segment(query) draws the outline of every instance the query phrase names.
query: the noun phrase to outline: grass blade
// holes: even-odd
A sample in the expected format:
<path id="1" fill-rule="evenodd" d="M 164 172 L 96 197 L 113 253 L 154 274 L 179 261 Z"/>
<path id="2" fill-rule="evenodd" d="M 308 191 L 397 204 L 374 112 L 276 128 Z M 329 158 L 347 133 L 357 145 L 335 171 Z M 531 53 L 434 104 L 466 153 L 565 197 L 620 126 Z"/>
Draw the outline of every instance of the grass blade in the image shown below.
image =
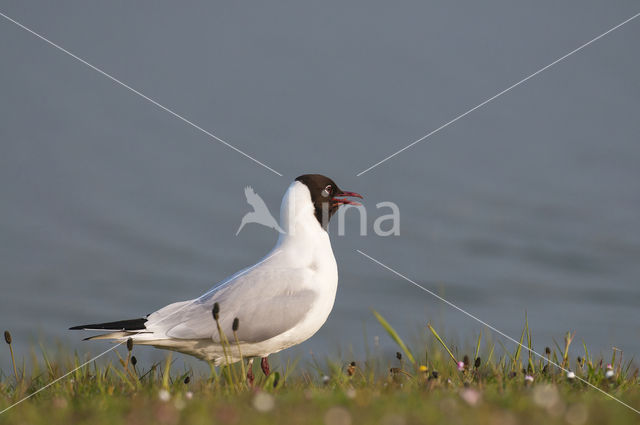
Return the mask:
<path id="1" fill-rule="evenodd" d="M 455 357 L 451 351 L 447 346 L 445 343 L 437 333 L 433 327 L 428 323 L 427 326 L 434 336 L 440 343 L 445 349 L 452 359 L 456 365 L 457 367 L 457 361 Z"/>
<path id="2" fill-rule="evenodd" d="M 404 352 L 409 360 L 410 360 L 412 364 L 415 364 L 415 360 L 412 354 L 408 348 L 397 333 L 385 319 L 376 311 L 372 310 L 373 314 L 379 322 L 391 337 L 398 345 Z"/>

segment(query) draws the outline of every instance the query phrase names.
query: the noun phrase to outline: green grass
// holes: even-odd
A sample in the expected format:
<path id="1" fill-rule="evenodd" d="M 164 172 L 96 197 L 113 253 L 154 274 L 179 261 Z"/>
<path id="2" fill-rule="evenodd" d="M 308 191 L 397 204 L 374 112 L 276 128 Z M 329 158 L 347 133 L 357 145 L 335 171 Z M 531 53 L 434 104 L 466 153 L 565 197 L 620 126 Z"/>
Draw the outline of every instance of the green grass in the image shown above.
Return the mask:
<path id="1" fill-rule="evenodd" d="M 293 423 L 326 424 L 393 424 L 444 423 L 535 424 L 638 423 L 640 415 L 586 384 L 581 378 L 635 408 L 640 407 L 640 385 L 637 368 L 617 350 L 608 358 L 593 358 L 585 346 L 579 347 L 580 357 L 570 358 L 571 334 L 565 336 L 564 343 L 542 350 L 545 359 L 537 358 L 519 346 L 509 350 L 501 344 L 496 346 L 479 334 L 468 354 L 461 352 L 441 337 L 430 324 L 425 329 L 425 346 L 409 348 L 390 324 L 374 311 L 378 321 L 401 350 L 394 356 L 368 355 L 363 359 L 314 359 L 305 366 L 284 364 L 265 379 L 256 363 L 254 388 L 246 384 L 239 363 L 230 368 L 212 369 L 210 374 L 200 375 L 190 370 L 177 370 L 169 354 L 163 363 L 142 365 L 134 360 L 136 347 L 130 352 L 124 344 L 110 354 L 112 361 L 105 364 L 89 363 L 48 388 L 0 415 L 0 424 L 141 424 L 280 424 Z M 51 357 L 44 350 L 29 360 L 17 360 L 0 371 L 0 411 L 87 361 L 76 355 Z M 520 341 L 531 348 L 531 331 L 526 323 Z M 574 372 L 577 378 L 571 379 L 550 361 Z M 228 349 L 235 349 L 232 341 Z"/>

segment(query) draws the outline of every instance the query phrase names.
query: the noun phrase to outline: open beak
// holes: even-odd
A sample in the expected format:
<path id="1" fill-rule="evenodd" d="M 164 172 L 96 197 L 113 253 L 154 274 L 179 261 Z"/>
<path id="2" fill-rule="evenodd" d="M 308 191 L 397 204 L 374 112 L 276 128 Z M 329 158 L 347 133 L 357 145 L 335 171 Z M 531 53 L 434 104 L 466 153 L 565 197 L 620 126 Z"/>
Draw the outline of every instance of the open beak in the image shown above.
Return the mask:
<path id="1" fill-rule="evenodd" d="M 336 206 L 345 205 L 350 205 L 361 206 L 362 204 L 358 202 L 347 199 L 342 199 L 346 197 L 350 197 L 363 198 L 360 194 L 353 192 L 342 191 L 335 195 L 332 199 L 332 205 Z"/>

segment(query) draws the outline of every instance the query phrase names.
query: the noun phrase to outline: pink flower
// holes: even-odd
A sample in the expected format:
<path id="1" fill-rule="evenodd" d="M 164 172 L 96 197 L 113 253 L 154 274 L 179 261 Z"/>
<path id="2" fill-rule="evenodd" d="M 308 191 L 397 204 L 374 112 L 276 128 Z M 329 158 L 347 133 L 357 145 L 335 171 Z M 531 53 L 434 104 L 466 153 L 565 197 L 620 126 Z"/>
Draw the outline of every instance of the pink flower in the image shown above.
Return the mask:
<path id="1" fill-rule="evenodd" d="M 465 368 L 464 362 L 460 361 L 458 362 L 457 363 L 457 368 L 459 371 L 463 371 Z"/>
<path id="2" fill-rule="evenodd" d="M 480 400 L 481 396 L 479 392 L 474 389 L 470 388 L 469 388 L 462 390 L 460 393 L 461 398 L 467 403 L 471 406 L 473 406 L 477 405 Z"/>

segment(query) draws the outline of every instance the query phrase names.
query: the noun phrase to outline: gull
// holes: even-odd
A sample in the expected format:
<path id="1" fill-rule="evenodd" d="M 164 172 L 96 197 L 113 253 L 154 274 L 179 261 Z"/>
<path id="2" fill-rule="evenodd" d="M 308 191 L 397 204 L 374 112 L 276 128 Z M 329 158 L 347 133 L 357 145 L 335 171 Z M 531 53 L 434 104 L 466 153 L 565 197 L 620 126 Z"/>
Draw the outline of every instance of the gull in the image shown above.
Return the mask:
<path id="1" fill-rule="evenodd" d="M 261 369 L 266 376 L 270 373 L 268 356 L 303 342 L 315 334 L 326 321 L 333 307 L 337 290 L 338 272 L 327 229 L 329 221 L 341 205 L 361 205 L 346 197 L 363 197 L 357 193 L 342 191 L 331 178 L 318 174 L 306 174 L 296 178 L 287 189 L 281 204 L 280 223 L 283 230 L 272 250 L 257 263 L 238 272 L 218 284 L 198 298 L 172 303 L 144 317 L 129 320 L 74 326 L 71 330 L 107 331 L 109 333 L 92 336 L 86 340 L 107 339 L 122 343 L 130 338 L 133 343 L 181 352 L 212 363 L 216 366 L 238 362 L 243 358 L 249 359 L 248 381 L 253 382 L 252 365 L 254 358 L 261 358 Z"/>
<path id="2" fill-rule="evenodd" d="M 235 235 L 237 236 L 246 223 L 257 223 L 276 230 L 280 233 L 284 233 L 278 223 L 272 215 L 262 198 L 256 194 L 252 187 L 248 186 L 245 189 L 245 196 L 248 204 L 252 206 L 254 211 L 248 213 L 243 216 L 241 223 Z"/>

